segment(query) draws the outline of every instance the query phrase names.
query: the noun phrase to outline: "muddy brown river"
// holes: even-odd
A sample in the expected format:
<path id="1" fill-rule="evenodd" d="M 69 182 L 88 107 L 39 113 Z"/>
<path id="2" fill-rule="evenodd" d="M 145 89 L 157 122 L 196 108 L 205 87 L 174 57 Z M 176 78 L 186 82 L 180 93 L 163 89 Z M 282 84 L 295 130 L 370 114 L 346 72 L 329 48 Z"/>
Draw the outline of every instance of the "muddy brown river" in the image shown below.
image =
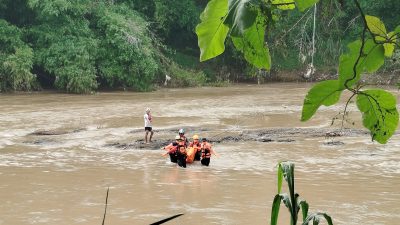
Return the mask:
<path id="1" fill-rule="evenodd" d="M 277 191 L 276 164 L 283 160 L 292 160 L 295 164 L 296 191 L 310 204 L 310 212 L 321 211 L 331 214 L 334 224 L 359 225 L 400 224 L 400 136 L 397 132 L 385 146 L 371 141 L 370 136 L 360 124 L 360 116 L 353 103 L 349 109 L 349 116 L 344 123 L 344 129 L 340 130 L 341 122 L 337 119 L 331 127 L 332 120 L 344 107 L 344 98 L 341 105 L 330 107 L 322 107 L 309 122 L 299 122 L 303 99 L 311 84 L 270 84 L 261 86 L 253 85 L 242 85 L 218 88 L 214 87 L 179 89 L 163 89 L 149 93 L 130 93 L 122 92 L 100 93 L 93 95 L 74 95 L 47 93 L 0 95 L 0 225 L 45 224 L 69 225 L 74 224 L 97 225 L 102 223 L 105 205 L 106 191 L 110 187 L 105 225 L 149 224 L 179 213 L 184 215 L 165 224 L 229 224 L 262 225 L 269 224 L 272 201 Z M 173 139 L 179 128 L 185 128 L 187 137 L 197 134 L 210 139 L 214 148 L 221 156 L 213 156 L 209 167 L 202 167 L 198 161 L 184 169 L 170 163 L 168 158 L 162 157 L 161 147 Z M 151 107 L 154 120 L 154 142 L 148 145 L 143 144 L 143 115 L 146 107 Z M 289 215 L 282 203 L 279 224 L 289 224 Z M 326 133 L 340 133 L 338 137 L 327 137 Z M 393 94 L 398 95 L 397 90 L 392 89 Z M 288 192 L 285 185 L 283 191 Z"/>

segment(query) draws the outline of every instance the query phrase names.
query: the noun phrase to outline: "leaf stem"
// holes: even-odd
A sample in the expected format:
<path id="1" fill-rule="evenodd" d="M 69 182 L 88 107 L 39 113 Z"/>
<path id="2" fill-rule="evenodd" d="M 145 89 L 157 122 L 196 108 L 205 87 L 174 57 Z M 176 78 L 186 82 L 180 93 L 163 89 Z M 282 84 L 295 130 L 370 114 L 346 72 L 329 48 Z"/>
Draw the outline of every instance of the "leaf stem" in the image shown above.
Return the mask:
<path id="1" fill-rule="evenodd" d="M 343 130 L 344 126 L 344 122 L 347 110 L 347 108 L 351 100 L 357 93 L 353 92 L 352 96 L 347 100 L 344 110 L 342 118 L 341 127 L 340 132 Z"/>
<path id="2" fill-rule="evenodd" d="M 357 94 L 357 90 L 349 87 L 348 84 L 351 80 L 354 80 L 357 76 L 357 67 L 359 63 L 361 58 L 363 55 L 363 51 L 365 44 L 366 40 L 365 42 L 366 31 L 369 30 L 369 29 L 366 22 L 364 13 L 361 8 L 359 4 L 358 0 L 354 0 L 355 3 L 357 7 L 360 12 L 361 16 L 362 16 L 364 25 L 361 38 L 361 45 L 360 49 L 359 54 L 355 63 L 353 67 L 353 77 L 346 80 L 344 84 L 345 88 L 350 91 L 356 94 Z"/>

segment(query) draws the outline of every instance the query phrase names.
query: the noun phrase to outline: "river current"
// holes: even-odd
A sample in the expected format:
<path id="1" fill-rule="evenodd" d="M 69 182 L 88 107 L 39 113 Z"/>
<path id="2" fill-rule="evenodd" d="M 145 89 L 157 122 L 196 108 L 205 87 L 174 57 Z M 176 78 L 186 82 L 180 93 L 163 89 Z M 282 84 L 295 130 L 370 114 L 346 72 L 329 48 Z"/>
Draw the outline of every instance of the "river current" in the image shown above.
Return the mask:
<path id="1" fill-rule="evenodd" d="M 400 136 L 397 132 L 385 146 L 372 141 L 369 135 L 361 125 L 361 116 L 354 104 L 350 104 L 348 117 L 343 124 L 349 132 L 337 137 L 328 137 L 327 132 L 341 128 L 341 115 L 332 123 L 332 119 L 344 109 L 346 94 L 338 106 L 322 107 L 310 121 L 300 122 L 302 102 L 311 84 L 280 84 L 262 85 L 240 85 L 228 87 L 213 87 L 178 89 L 163 89 L 148 93 L 117 92 L 99 93 L 92 95 L 72 95 L 54 93 L 0 94 L 0 225 L 45 224 L 69 225 L 74 224 L 97 225 L 102 223 L 104 212 L 107 187 L 109 192 L 105 224 L 149 224 L 179 213 L 184 215 L 165 224 L 239 224 L 256 225 L 269 224 L 272 201 L 277 191 L 276 166 L 279 161 L 289 160 L 295 163 L 296 190 L 310 205 L 310 212 L 322 211 L 328 213 L 336 224 L 357 225 L 398 224 L 400 220 Z M 197 134 L 201 137 L 208 137 L 220 157 L 213 156 L 209 167 L 201 166 L 199 162 L 189 165 L 186 169 L 180 168 L 161 155 L 163 151 L 158 146 L 173 139 L 179 128 L 185 128 L 187 137 Z M 144 145 L 143 119 L 144 109 L 151 107 L 154 120 L 154 144 Z M 289 214 L 282 203 L 280 213 L 279 224 L 289 224 Z M 289 191 L 284 183 L 283 193 Z M 398 96 L 397 89 L 391 92 Z"/>

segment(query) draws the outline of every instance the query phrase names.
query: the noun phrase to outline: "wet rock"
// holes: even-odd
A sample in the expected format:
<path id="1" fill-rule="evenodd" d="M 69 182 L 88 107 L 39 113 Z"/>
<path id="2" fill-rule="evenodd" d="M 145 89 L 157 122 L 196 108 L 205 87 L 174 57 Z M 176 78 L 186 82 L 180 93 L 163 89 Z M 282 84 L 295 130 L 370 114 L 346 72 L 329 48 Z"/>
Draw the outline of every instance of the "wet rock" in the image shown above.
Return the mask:
<path id="1" fill-rule="evenodd" d="M 368 134 L 368 132 L 364 130 L 352 129 L 342 129 L 320 128 L 276 128 L 240 130 L 241 131 L 225 131 L 204 129 L 191 127 L 192 128 L 186 128 L 188 134 L 202 134 L 212 138 L 207 139 L 211 143 L 247 142 L 251 141 L 260 142 L 272 142 L 289 143 L 304 139 L 304 137 L 313 137 L 318 139 L 329 138 L 328 140 L 332 139 L 338 136 L 359 136 Z M 171 128 L 167 129 L 161 129 L 154 132 L 159 132 L 163 135 L 157 135 L 156 137 L 164 136 L 164 139 L 157 139 L 146 145 L 143 138 L 138 139 L 131 143 L 119 143 L 119 142 L 108 144 L 105 147 L 112 147 L 124 149 L 135 149 L 158 150 L 172 142 L 173 138 L 177 131 L 177 128 Z M 330 141 L 323 144 L 327 145 L 343 145 L 343 142 L 330 140 Z M 140 131 L 139 129 L 130 132 Z M 140 132 L 144 132 L 141 128 Z M 188 137 L 190 140 L 190 135 Z"/>
<path id="2" fill-rule="evenodd" d="M 73 133 L 77 133 L 83 131 L 87 130 L 85 129 L 87 128 L 77 128 L 79 129 L 75 129 L 71 132 Z"/>
<path id="3" fill-rule="evenodd" d="M 178 130 L 182 128 L 186 130 L 186 133 L 199 133 L 209 131 L 209 129 L 208 128 L 194 127 L 173 127 L 175 128 L 161 129 L 153 129 L 154 133 L 163 132 L 175 134 L 179 133 L 178 132 Z M 140 128 L 138 129 L 134 129 L 129 132 L 130 133 L 139 133 L 143 132 L 144 134 L 144 128 Z"/>
<path id="4" fill-rule="evenodd" d="M 78 129 L 68 130 L 37 130 L 29 134 L 32 135 L 40 136 L 53 135 L 61 135 L 71 133 L 77 133 L 86 130 L 86 128 L 76 128 Z"/>
<path id="5" fill-rule="evenodd" d="M 277 140 L 277 142 L 293 142 L 296 140 L 292 139 L 281 139 Z"/>
<path id="6" fill-rule="evenodd" d="M 104 147 L 113 147 L 121 149 L 143 149 L 154 150 L 158 150 L 162 148 L 170 143 L 170 141 L 166 140 L 159 140 L 151 142 L 147 144 L 143 141 L 145 140 L 138 140 L 132 143 L 120 143 L 118 142 L 105 144 Z"/>
<path id="7" fill-rule="evenodd" d="M 333 146 L 344 145 L 344 142 L 340 141 L 328 141 L 330 142 L 325 142 L 324 145 Z"/>
<path id="8" fill-rule="evenodd" d="M 325 133 L 325 137 L 327 138 L 332 137 L 338 137 L 343 135 L 339 132 L 332 131 L 330 132 Z"/>
<path id="9" fill-rule="evenodd" d="M 44 135 L 60 135 L 68 133 L 66 131 L 52 130 L 38 130 L 33 132 L 32 131 L 31 135 L 39 135 L 37 136 Z"/>
<path id="10" fill-rule="evenodd" d="M 257 139 L 257 141 L 262 142 L 272 142 L 273 140 L 269 138 L 259 138 L 261 139 Z"/>
<path id="11" fill-rule="evenodd" d="M 50 145 L 55 143 L 59 143 L 57 141 L 49 139 L 37 139 L 39 140 L 34 140 L 32 143 L 32 144 L 37 145 Z"/>
<path id="12" fill-rule="evenodd" d="M 210 142 L 215 142 L 219 143 L 224 142 L 232 142 L 230 141 L 237 142 L 242 140 L 244 139 L 240 136 L 228 136 L 224 137 L 216 141 L 212 141 Z"/>

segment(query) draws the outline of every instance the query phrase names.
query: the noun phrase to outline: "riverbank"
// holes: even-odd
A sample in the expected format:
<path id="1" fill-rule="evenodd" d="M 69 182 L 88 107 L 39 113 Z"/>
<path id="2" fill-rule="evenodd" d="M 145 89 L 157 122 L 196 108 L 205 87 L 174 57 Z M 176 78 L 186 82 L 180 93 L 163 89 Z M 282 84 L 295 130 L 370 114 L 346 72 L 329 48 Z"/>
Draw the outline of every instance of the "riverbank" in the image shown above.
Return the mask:
<path id="1" fill-rule="evenodd" d="M 331 80 L 338 79 L 338 75 L 336 71 L 318 71 L 318 70 L 307 78 L 304 76 L 306 71 L 302 72 L 296 71 L 287 71 L 275 72 L 267 73 L 265 77 L 262 77 L 262 83 L 275 82 L 317 82 L 327 80 Z M 385 73 L 368 74 L 364 74 L 361 81 L 363 84 L 374 85 L 392 85 L 392 86 L 400 84 L 400 69 L 392 73 L 384 72 Z M 257 80 L 253 81 L 257 83 Z"/>

